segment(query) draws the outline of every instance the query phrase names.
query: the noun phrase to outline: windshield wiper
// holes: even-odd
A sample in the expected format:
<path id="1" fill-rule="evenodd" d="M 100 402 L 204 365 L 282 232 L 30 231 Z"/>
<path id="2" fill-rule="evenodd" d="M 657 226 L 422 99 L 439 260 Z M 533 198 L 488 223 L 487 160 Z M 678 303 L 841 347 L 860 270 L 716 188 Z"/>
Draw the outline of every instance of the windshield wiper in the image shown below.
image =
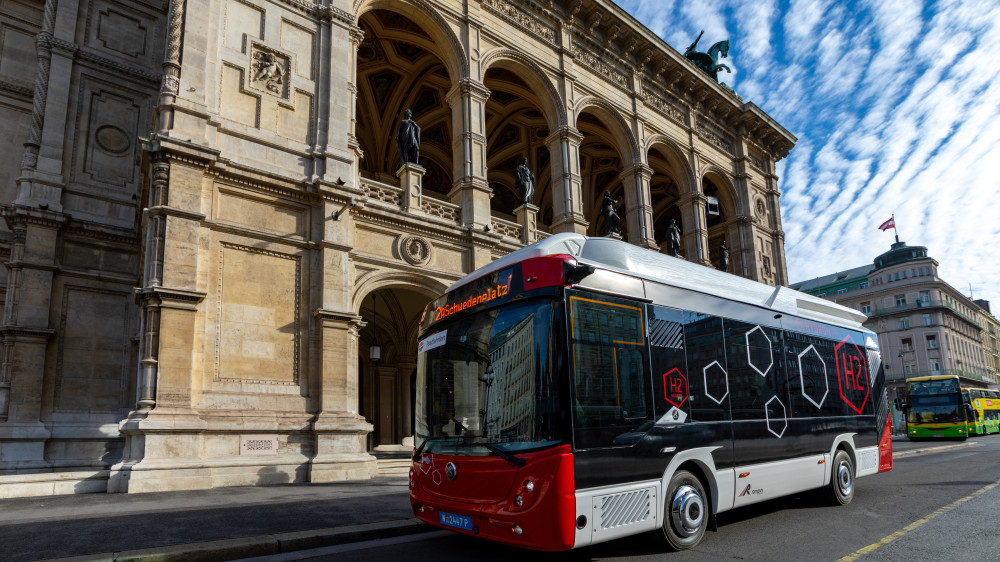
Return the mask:
<path id="1" fill-rule="evenodd" d="M 426 438 L 414 452 L 413 457 L 412 455 L 412 460 L 416 461 L 419 460 L 420 456 L 426 445 L 430 439 Z"/>
<path id="2" fill-rule="evenodd" d="M 479 443 L 492 452 L 504 459 L 509 464 L 520 467 L 524 466 L 526 464 L 526 460 L 510 453 L 491 443 L 483 442 L 484 443 Z"/>

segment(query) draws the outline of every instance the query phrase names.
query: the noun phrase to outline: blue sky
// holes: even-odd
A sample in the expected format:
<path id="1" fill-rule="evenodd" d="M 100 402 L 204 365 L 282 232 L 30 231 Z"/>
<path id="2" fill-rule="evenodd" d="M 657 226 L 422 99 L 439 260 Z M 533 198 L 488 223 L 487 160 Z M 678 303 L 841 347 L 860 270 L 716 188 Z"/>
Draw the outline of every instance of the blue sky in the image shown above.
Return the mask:
<path id="1" fill-rule="evenodd" d="M 789 156 L 778 164 L 781 209 L 790 281 L 795 282 L 870 263 L 894 241 L 892 231 L 882 232 L 876 228 L 894 213 L 901 240 L 911 245 L 924 245 L 940 264 L 939 276 L 964 294 L 990 300 L 996 316 L 1000 312 L 1000 1 L 930 1 L 892 0 L 845 2 L 817 0 L 620 0 L 620 5 L 681 53 L 704 28 L 701 51 L 720 39 L 731 39 L 730 74 L 720 73 L 720 80 L 766 111 L 800 140 Z"/>

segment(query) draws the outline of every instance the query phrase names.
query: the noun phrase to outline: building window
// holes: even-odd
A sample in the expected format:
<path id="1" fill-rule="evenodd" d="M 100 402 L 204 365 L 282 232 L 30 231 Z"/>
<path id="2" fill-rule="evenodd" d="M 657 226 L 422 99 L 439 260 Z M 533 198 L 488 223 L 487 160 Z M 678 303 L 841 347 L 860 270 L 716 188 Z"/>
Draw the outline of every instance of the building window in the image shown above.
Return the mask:
<path id="1" fill-rule="evenodd" d="M 863 281 L 861 281 L 859 285 L 859 289 L 864 289 L 869 287 L 869 284 L 867 280 Z"/>
<path id="2" fill-rule="evenodd" d="M 892 274 L 888 274 L 887 276 L 887 280 L 888 282 L 892 282 Z"/>
<path id="3" fill-rule="evenodd" d="M 909 317 L 899 318 L 899 329 L 902 330 L 909 329 L 910 327 L 910 321 Z"/>
<path id="4" fill-rule="evenodd" d="M 901 341 L 901 350 L 904 352 L 912 352 L 913 350 L 912 338 L 903 338 Z"/>
<path id="5" fill-rule="evenodd" d="M 837 294 L 845 294 L 847 291 L 847 289 L 845 288 L 841 289 L 840 288 L 837 292 Z"/>
<path id="6" fill-rule="evenodd" d="M 941 370 L 940 366 L 940 362 L 936 359 L 930 359 L 928 363 L 931 371 L 931 375 L 939 375 Z"/>
<path id="7" fill-rule="evenodd" d="M 904 270 L 902 273 L 902 278 L 905 279 L 908 277 L 907 273 L 908 272 Z"/>
<path id="8" fill-rule="evenodd" d="M 916 374 L 916 361 L 909 361 L 904 364 L 904 373 L 907 375 L 911 375 Z"/>
<path id="9" fill-rule="evenodd" d="M 821 298 L 825 298 L 826 297 L 826 293 L 820 293 L 818 296 Z"/>
<path id="10" fill-rule="evenodd" d="M 929 293 L 928 291 L 920 291 L 919 295 L 919 299 L 922 303 L 927 304 L 930 302 Z"/>
<path id="11" fill-rule="evenodd" d="M 938 344 L 937 340 L 936 335 L 927 335 L 926 337 L 927 349 L 938 349 Z"/>
<path id="12" fill-rule="evenodd" d="M 870 301 L 865 301 L 860 304 L 860 309 L 864 314 L 869 315 L 871 314 L 871 305 Z"/>
<path id="13" fill-rule="evenodd" d="M 898 294 L 900 295 L 895 295 L 895 303 L 897 307 L 901 307 L 906 305 L 906 298 L 905 294 Z"/>
<path id="14" fill-rule="evenodd" d="M 926 326 L 931 326 L 932 324 L 931 319 L 931 315 L 929 314 L 924 314 L 922 315 L 923 321 L 923 325 Z"/>
<path id="15" fill-rule="evenodd" d="M 896 281 L 900 280 L 900 274 L 897 272 L 895 275 L 895 279 Z"/>

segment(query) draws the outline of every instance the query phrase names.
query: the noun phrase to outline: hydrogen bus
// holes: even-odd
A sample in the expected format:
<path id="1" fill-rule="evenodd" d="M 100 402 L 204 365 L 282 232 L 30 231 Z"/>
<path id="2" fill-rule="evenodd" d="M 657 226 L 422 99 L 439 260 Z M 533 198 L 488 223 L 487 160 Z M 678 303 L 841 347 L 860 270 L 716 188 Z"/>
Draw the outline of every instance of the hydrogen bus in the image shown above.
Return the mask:
<path id="1" fill-rule="evenodd" d="M 966 401 L 960 386 L 958 377 L 953 375 L 941 375 L 906 379 L 905 403 L 900 404 L 906 413 L 908 439 L 916 441 L 931 438 L 953 438 L 964 440 L 969 435 L 970 427 L 974 422 L 972 409 Z"/>
<path id="2" fill-rule="evenodd" d="M 964 400 L 969 406 L 973 414 L 973 421 L 969 423 L 968 435 L 986 435 L 994 433 L 1000 433 L 1000 391 L 988 389 L 972 388 L 963 388 L 962 391 Z"/>
<path id="3" fill-rule="evenodd" d="M 718 513 L 785 495 L 821 488 L 834 504 L 849 504 L 855 493 L 855 479 L 892 469 L 889 413 L 881 358 L 874 334 L 861 326 L 866 317 L 856 311 L 783 287 L 772 287 L 615 240 L 567 233 L 554 235 L 506 256 L 460 280 L 425 309 L 418 336 L 415 443 L 408 485 L 414 515 L 433 526 L 535 550 L 565 550 L 648 531 L 658 533 L 668 550 L 688 549 L 698 544 Z"/>

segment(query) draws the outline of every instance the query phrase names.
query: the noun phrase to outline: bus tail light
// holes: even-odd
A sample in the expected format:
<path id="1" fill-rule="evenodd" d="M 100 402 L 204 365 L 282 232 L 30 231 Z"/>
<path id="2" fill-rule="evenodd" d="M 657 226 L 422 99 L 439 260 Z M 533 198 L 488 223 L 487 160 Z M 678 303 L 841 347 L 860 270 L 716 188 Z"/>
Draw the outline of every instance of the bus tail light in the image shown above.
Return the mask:
<path id="1" fill-rule="evenodd" d="M 891 419 L 887 418 L 883 433 L 879 445 L 879 472 L 885 472 L 893 469 L 893 464 L 892 439 L 890 420 Z"/>

